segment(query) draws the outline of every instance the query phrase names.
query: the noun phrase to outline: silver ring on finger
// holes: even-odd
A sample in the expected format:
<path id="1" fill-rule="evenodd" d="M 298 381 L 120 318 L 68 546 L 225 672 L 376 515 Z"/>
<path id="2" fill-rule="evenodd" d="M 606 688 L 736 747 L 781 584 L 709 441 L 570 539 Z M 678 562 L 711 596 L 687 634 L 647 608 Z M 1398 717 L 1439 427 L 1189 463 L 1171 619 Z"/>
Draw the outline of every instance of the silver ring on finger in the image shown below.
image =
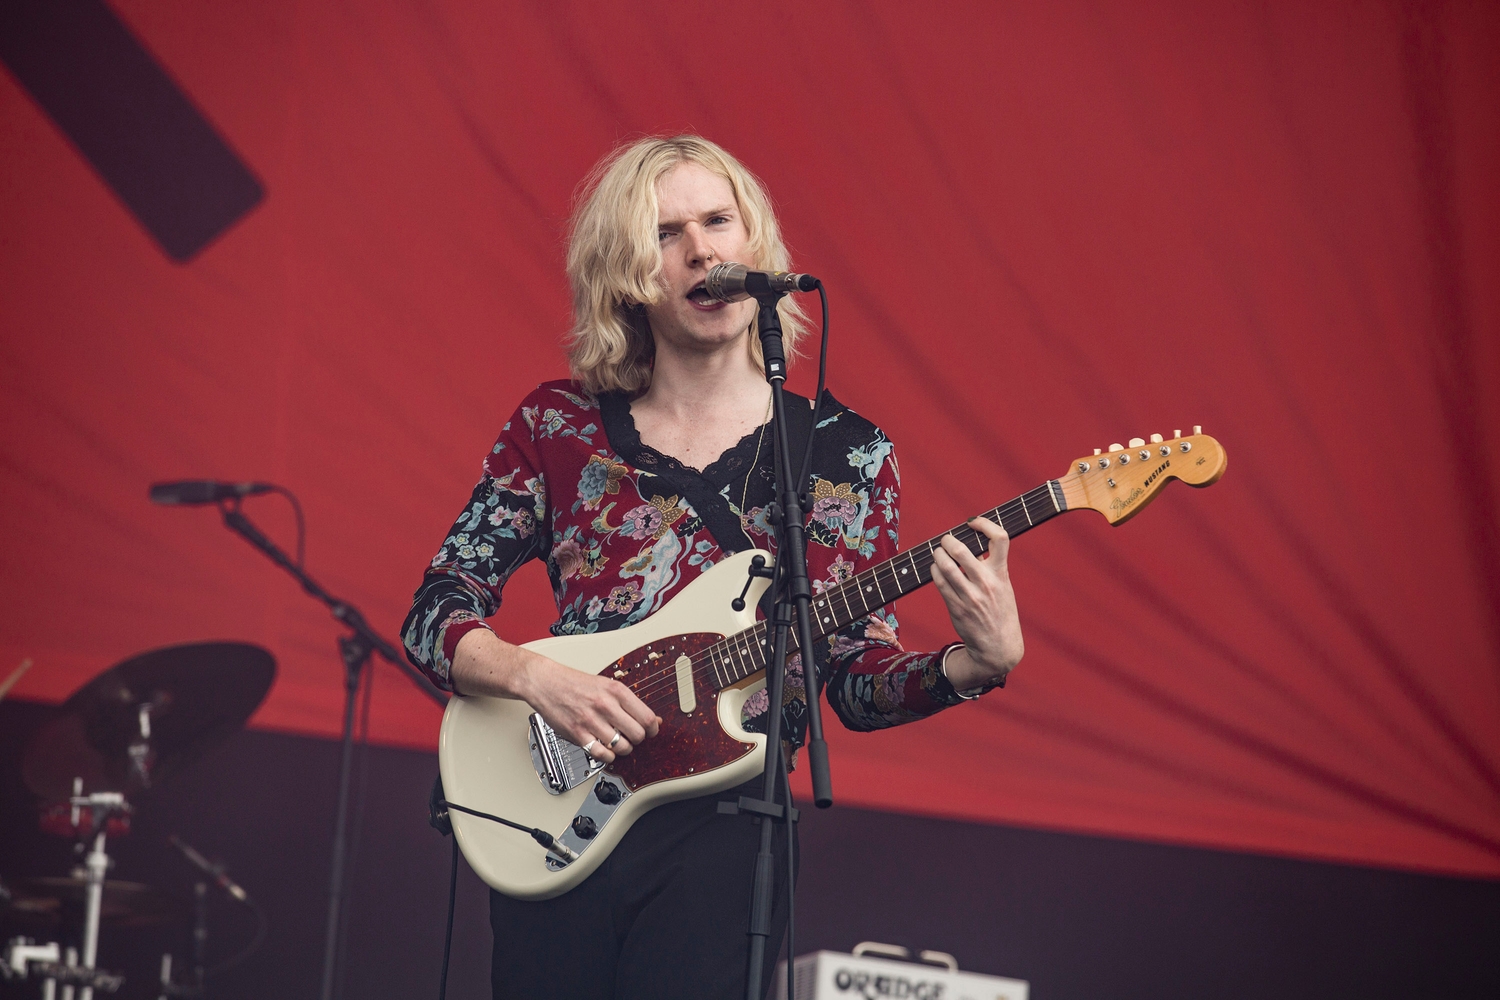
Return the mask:
<path id="1" fill-rule="evenodd" d="M 608 749 L 613 749 L 618 742 L 622 739 L 622 735 L 620 731 L 616 730 L 611 738 L 606 745 Z"/>
<path id="2" fill-rule="evenodd" d="M 586 754 L 592 757 L 593 755 L 593 748 L 599 741 L 595 738 L 591 738 L 582 748 Z"/>

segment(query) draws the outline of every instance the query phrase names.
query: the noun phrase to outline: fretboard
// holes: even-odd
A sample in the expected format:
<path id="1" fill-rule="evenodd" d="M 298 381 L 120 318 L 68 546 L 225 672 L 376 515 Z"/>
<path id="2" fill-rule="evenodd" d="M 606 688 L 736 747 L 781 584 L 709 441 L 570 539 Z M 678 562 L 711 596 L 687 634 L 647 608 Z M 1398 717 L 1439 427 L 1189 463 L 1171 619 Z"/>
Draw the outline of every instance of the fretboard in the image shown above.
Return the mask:
<path id="1" fill-rule="evenodd" d="M 823 638 L 930 582 L 934 555 L 944 535 L 951 534 L 977 556 L 988 549 L 988 539 L 965 523 L 900 553 L 844 581 L 813 594 L 811 607 L 813 639 Z M 769 655 L 766 645 L 767 622 L 761 621 L 698 654 L 706 657 L 719 688 L 728 687 L 764 669 Z M 1002 525 L 1011 539 L 1068 509 L 1059 482 L 1053 479 L 979 516 Z M 798 648 L 794 628 L 788 646 L 793 652 Z"/>

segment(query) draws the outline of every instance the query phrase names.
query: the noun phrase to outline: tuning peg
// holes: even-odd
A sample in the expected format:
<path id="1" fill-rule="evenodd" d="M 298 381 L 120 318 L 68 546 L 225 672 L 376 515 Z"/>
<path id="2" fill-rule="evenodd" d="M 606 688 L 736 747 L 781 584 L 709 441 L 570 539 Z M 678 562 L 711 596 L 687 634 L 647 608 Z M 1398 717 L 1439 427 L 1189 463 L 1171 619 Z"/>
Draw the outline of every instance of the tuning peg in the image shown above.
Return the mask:
<path id="1" fill-rule="evenodd" d="M 1093 449 L 1093 454 L 1096 456 L 1100 455 L 1102 450 L 1098 448 Z"/>
<path id="2" fill-rule="evenodd" d="M 1110 452 L 1118 452 L 1124 450 L 1124 446 L 1118 443 L 1113 443 L 1108 447 Z"/>
<path id="3" fill-rule="evenodd" d="M 1202 425 L 1194 425 L 1193 430 L 1194 436 L 1202 434 Z"/>
<path id="4" fill-rule="evenodd" d="M 1182 435 L 1180 429 L 1174 429 L 1174 439 L 1180 439 Z"/>
<path id="5" fill-rule="evenodd" d="M 1145 443 L 1144 439 L 1138 438 L 1132 438 L 1129 442 L 1129 448 L 1137 448 L 1143 446 Z"/>
<path id="6" fill-rule="evenodd" d="M 1151 434 L 1149 439 L 1152 444 L 1160 444 L 1163 440 L 1163 436 L 1158 433 Z"/>

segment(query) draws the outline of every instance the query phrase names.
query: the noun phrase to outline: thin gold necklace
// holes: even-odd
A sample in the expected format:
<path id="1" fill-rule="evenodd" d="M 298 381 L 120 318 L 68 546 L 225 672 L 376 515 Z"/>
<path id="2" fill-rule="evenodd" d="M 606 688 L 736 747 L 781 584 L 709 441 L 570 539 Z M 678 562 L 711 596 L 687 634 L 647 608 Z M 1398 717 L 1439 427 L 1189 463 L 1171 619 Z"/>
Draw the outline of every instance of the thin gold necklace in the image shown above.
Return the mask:
<path id="1" fill-rule="evenodd" d="M 758 466 L 758 460 L 762 447 L 766 429 L 771 417 L 773 395 L 768 395 L 766 414 L 761 427 L 757 442 L 757 446 L 753 460 L 746 472 L 739 511 L 743 518 L 745 511 L 745 506 L 748 493 L 748 482 L 750 476 Z"/>

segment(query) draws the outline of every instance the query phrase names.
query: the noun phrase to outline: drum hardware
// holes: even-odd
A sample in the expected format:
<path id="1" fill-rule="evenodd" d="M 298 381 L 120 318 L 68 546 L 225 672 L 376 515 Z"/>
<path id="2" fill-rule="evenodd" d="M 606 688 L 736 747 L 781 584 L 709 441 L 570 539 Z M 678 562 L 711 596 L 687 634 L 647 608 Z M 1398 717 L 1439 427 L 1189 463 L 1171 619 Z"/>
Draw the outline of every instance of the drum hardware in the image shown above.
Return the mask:
<path id="1" fill-rule="evenodd" d="M 117 813 L 128 813 L 130 808 L 120 792 L 97 792 L 71 796 L 72 820 L 76 828 L 87 809 L 91 822 L 89 835 L 78 843 L 81 850 L 90 838 L 93 844 L 85 855 L 81 879 L 22 881 L 11 895 L 11 909 L 25 913 L 40 901 L 56 905 L 57 912 L 83 898 L 83 928 L 81 956 L 70 947 L 59 962 L 56 943 L 40 949 L 24 944 L 11 948 L 7 967 L 26 976 L 35 973 L 43 982 L 43 998 L 50 998 L 60 985 L 62 1000 L 72 1000 L 76 986 L 78 1000 L 92 1000 L 94 989 L 113 993 L 123 981 L 123 977 L 96 969 L 96 963 L 106 878 L 111 862 L 106 850 L 108 817 Z M 84 781 L 78 777 L 74 787 L 81 790 Z"/>
<path id="2" fill-rule="evenodd" d="M 84 969 L 93 970 L 96 964 L 104 886 L 105 881 L 111 862 L 106 851 L 107 832 L 105 828 L 108 815 L 114 812 L 129 812 L 129 806 L 120 792 L 96 792 L 91 794 L 73 796 L 72 803 L 76 809 L 89 807 L 95 828 L 92 847 L 84 859 L 86 894 L 84 913 L 82 964 Z M 79 1000 L 92 1000 L 93 985 L 83 985 L 79 991 Z M 82 788 L 82 778 L 75 779 L 75 788 Z"/>
<path id="3" fill-rule="evenodd" d="M 70 798 L 74 778 L 82 777 L 85 791 L 113 790 L 129 795 L 148 790 L 239 730 L 265 697 L 275 674 L 275 659 L 263 648 L 243 643 L 216 642 L 168 647 L 134 656 L 106 670 L 71 695 L 54 718 L 42 726 L 24 751 L 22 777 L 31 790 L 50 802 Z"/>
<path id="4" fill-rule="evenodd" d="M 94 992 L 114 993 L 124 977 L 96 968 L 101 927 L 138 925 L 180 919 L 185 909 L 176 898 L 143 884 L 109 880 L 108 838 L 129 832 L 132 810 L 126 794 L 146 791 L 240 729 L 265 697 L 275 674 L 275 659 L 260 647 L 237 643 L 207 643 L 158 649 L 116 664 L 77 690 L 26 745 L 21 772 L 27 787 L 51 802 L 40 810 L 43 830 L 75 839 L 82 863 L 69 878 L 26 878 L 5 895 L 5 917 L 55 926 L 82 919 L 82 950 L 22 937 L 12 939 L 0 955 L 0 972 L 5 979 L 34 978 L 40 981 L 43 1000 L 93 1000 Z M 202 996 L 207 883 L 197 884 L 194 946 L 198 964 L 193 985 L 171 983 L 171 957 L 163 956 L 163 997 Z"/>
<path id="5" fill-rule="evenodd" d="M 125 977 L 97 969 L 89 969 L 78 966 L 76 949 L 70 948 L 63 951 L 56 942 L 38 946 L 30 938 L 13 938 L 0 955 L 0 978 L 6 981 L 33 978 L 40 980 L 43 1000 L 72 1000 L 75 988 L 81 987 L 80 995 L 90 995 L 95 990 L 104 993 L 115 993 L 123 983 Z"/>

